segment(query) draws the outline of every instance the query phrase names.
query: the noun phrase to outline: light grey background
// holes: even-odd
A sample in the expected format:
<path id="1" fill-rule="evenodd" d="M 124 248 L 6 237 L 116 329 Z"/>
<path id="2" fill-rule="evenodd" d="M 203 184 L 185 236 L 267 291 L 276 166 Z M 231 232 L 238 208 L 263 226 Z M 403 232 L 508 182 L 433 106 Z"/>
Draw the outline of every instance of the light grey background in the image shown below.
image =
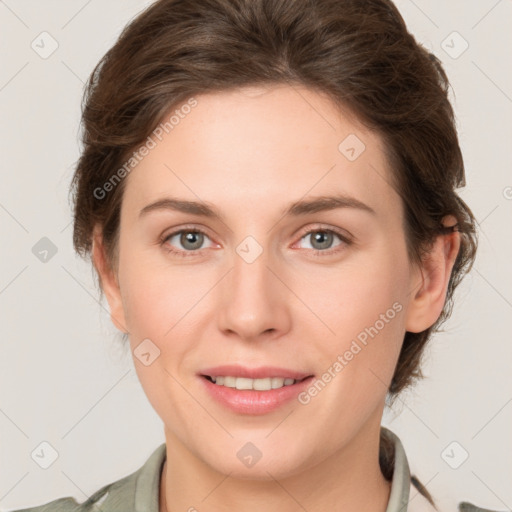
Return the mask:
<path id="1" fill-rule="evenodd" d="M 79 152 L 78 131 L 82 86 L 96 63 L 114 42 L 126 22 L 151 2 L 138 0 L 75 0 L 69 1 L 0 0 L 1 65 L 0 69 L 1 161 L 0 215 L 3 252 L 0 274 L 1 342 L 0 399 L 0 511 L 38 505 L 62 496 L 74 496 L 80 503 L 98 488 L 139 468 L 156 446 L 164 441 L 162 422 L 151 407 L 138 382 L 130 354 L 121 349 L 105 303 L 99 304 L 89 264 L 74 256 L 68 188 Z M 387 411 L 383 423 L 402 438 L 411 468 L 445 511 L 456 510 L 456 502 L 466 500 L 499 511 L 512 508 L 512 414 L 511 339 L 512 290 L 510 218 L 512 207 L 511 143 L 512 77 L 510 63 L 512 4 L 509 0 L 450 1 L 400 0 L 396 3 L 415 37 L 443 60 L 453 88 L 452 94 L 467 173 L 467 187 L 461 194 L 476 214 L 480 227 L 480 247 L 475 267 L 458 292 L 454 315 L 427 350 L 424 367 L 427 378 L 399 400 L 393 411 Z M 46 440 L 58 453 L 58 459 L 47 469 L 42 469 L 30 456 Z M 57 247 L 57 253 L 44 264 L 31 250 L 45 236 Z M 48 52 L 53 42 L 42 31 L 48 32 L 59 47 L 45 60 L 30 45 Z M 464 449 L 470 457 L 456 469 L 451 468 L 462 460 Z M 466 41 L 470 47 L 459 55 Z"/>

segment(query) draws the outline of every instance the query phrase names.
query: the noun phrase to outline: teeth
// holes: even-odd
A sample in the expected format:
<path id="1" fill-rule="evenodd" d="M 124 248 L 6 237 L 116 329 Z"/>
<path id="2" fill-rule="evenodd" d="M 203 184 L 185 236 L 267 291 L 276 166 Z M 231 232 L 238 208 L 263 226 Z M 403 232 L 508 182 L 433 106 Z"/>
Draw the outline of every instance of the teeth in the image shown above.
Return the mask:
<path id="1" fill-rule="evenodd" d="M 226 376 L 212 376 L 211 378 L 216 385 L 222 385 L 228 387 L 235 388 L 239 390 L 258 390 L 267 391 L 272 389 L 276 389 L 294 384 L 296 380 L 289 378 L 274 377 L 270 378 L 254 379 L 242 377 Z"/>

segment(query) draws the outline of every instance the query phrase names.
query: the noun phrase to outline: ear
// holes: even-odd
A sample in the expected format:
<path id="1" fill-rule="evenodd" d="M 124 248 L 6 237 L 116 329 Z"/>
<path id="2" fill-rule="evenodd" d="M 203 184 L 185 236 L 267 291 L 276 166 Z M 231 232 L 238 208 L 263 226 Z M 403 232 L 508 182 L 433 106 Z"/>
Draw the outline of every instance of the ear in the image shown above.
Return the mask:
<path id="1" fill-rule="evenodd" d="M 421 332 L 429 328 L 437 321 L 444 307 L 447 289 L 451 275 L 452 269 L 460 248 L 460 233 L 455 229 L 438 235 L 429 253 L 425 255 L 422 263 L 412 275 L 411 286 L 413 297 L 409 304 L 406 320 L 406 330 L 410 332 Z M 448 216 L 442 221 L 445 227 L 456 226 L 456 219 L 452 216 Z"/>
<path id="2" fill-rule="evenodd" d="M 124 333 L 128 333 L 126 326 L 125 315 L 117 276 L 107 261 L 106 254 L 103 243 L 103 236 L 100 228 L 97 225 L 94 229 L 92 247 L 92 255 L 93 263 L 100 278 L 101 287 L 109 303 L 111 320 L 116 327 Z"/>

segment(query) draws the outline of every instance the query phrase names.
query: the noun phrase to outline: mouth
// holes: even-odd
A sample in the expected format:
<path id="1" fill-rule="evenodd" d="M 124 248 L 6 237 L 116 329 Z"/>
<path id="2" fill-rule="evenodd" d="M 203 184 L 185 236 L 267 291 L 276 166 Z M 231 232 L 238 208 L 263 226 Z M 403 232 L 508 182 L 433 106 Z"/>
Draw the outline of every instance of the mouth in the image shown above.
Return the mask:
<path id="1" fill-rule="evenodd" d="M 202 370 L 198 375 L 207 396 L 225 409 L 244 415 L 262 415 L 274 411 L 297 398 L 310 384 L 314 378 L 314 375 L 281 368 L 267 367 L 256 369 L 243 368 L 237 365 L 231 365 Z"/>

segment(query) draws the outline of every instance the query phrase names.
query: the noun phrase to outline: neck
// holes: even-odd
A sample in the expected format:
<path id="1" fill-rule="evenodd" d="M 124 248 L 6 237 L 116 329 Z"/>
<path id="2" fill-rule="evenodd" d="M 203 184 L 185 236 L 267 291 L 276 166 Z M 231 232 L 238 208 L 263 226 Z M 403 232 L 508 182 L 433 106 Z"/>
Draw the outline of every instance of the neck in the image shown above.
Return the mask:
<path id="1" fill-rule="evenodd" d="M 368 432 L 363 430 L 346 446 L 335 452 L 326 459 L 304 471 L 285 478 L 270 478 L 266 480 L 255 480 L 235 478 L 222 474 L 200 460 L 166 430 L 167 456 L 161 476 L 160 495 L 160 512 L 171 512 L 177 510 L 200 510 L 205 501 L 208 509 L 217 512 L 230 511 L 234 509 L 246 512 L 259 512 L 263 509 L 267 512 L 296 512 L 298 506 L 311 512 L 318 512 L 328 509 L 352 512 L 367 510 L 385 512 L 390 496 L 391 483 L 384 478 L 378 461 L 380 434 L 380 422 L 377 429 L 373 428 Z M 173 461 L 168 468 L 167 461 Z"/>

